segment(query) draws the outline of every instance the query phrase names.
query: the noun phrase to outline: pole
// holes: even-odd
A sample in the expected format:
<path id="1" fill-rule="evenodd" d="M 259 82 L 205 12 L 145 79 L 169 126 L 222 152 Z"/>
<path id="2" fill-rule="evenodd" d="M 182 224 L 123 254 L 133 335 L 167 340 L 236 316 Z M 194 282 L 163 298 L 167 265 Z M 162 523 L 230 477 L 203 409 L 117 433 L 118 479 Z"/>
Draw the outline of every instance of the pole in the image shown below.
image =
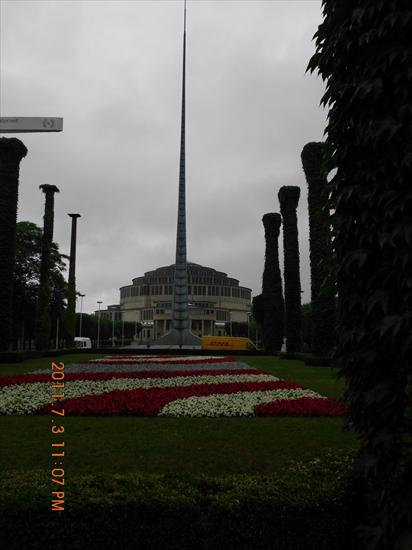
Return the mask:
<path id="1" fill-rule="evenodd" d="M 122 314 L 122 348 L 124 345 L 124 322 L 123 311 Z"/>
<path id="2" fill-rule="evenodd" d="M 115 336 L 115 314 L 116 313 L 112 312 L 112 348 L 116 347 L 115 346 L 114 339 L 115 339 L 114 334 Z"/>
<path id="3" fill-rule="evenodd" d="M 57 319 L 56 328 L 56 340 L 55 349 L 58 350 L 59 334 L 59 319 Z"/>
<path id="4" fill-rule="evenodd" d="M 98 301 L 99 308 L 98 313 L 98 323 L 97 340 L 97 348 L 101 347 L 100 346 L 100 306 L 102 302 L 103 301 Z"/>
<path id="5" fill-rule="evenodd" d="M 77 218 L 81 217 L 80 214 L 74 213 L 67 214 L 72 219 L 71 232 L 70 261 L 69 266 L 68 288 L 67 311 L 67 317 L 66 321 L 69 346 L 72 346 L 76 332 L 76 284 L 75 280 L 76 262 L 76 249 L 77 227 Z"/>
<path id="6" fill-rule="evenodd" d="M 233 336 L 232 325 L 232 312 L 228 312 L 230 313 L 230 334 L 231 338 Z"/>
<path id="7" fill-rule="evenodd" d="M 83 336 L 82 335 L 82 309 L 83 299 L 85 296 L 85 294 L 80 294 L 81 302 L 80 311 L 80 315 L 79 332 L 79 337 Z"/>

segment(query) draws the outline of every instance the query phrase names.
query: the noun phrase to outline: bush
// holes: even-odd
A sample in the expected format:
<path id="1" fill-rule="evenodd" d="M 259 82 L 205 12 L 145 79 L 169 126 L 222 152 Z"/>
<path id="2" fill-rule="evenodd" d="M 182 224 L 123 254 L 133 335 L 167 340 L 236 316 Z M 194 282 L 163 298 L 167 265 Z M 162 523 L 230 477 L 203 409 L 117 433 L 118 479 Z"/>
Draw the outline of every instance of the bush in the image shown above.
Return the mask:
<path id="1" fill-rule="evenodd" d="M 28 472 L 8 472 L 1 475 L 0 480 L 3 488 L 0 500 L 0 513 L 4 522 L 0 534 L 0 544 L 9 550 L 71 549 L 110 550 L 120 548 L 124 550 L 190 549 L 211 550 L 222 548 L 226 550 L 247 550 L 251 548 L 293 550 L 302 549 L 331 550 L 346 549 L 350 534 L 348 519 L 350 455 L 339 456 L 331 451 L 322 464 L 320 459 L 296 462 L 270 476 L 233 475 L 220 478 L 202 477 L 165 476 L 142 474 L 70 476 L 66 485 L 66 510 L 60 514 L 50 511 L 50 473 L 46 471 Z"/>
<path id="2" fill-rule="evenodd" d="M 327 357 L 326 357 L 307 356 L 305 360 L 305 365 L 310 366 L 317 366 L 324 367 L 331 366 L 331 358 Z"/>
<path id="3" fill-rule="evenodd" d="M 23 354 L 19 353 L 9 352 L 0 352 L 0 364 L 13 363 L 18 363 L 23 362 L 24 358 Z"/>

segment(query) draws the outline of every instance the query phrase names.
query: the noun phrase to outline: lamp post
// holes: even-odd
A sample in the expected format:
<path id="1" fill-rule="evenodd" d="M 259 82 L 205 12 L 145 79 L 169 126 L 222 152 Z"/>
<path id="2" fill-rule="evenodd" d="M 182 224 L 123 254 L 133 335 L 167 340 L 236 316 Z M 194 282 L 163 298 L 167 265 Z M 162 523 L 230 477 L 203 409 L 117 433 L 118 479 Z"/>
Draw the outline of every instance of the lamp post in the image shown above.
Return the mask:
<path id="1" fill-rule="evenodd" d="M 249 312 L 247 314 L 247 334 L 249 341 L 250 339 L 250 318 L 252 314 L 253 313 Z"/>
<path id="2" fill-rule="evenodd" d="M 102 303 L 102 301 L 97 301 L 98 305 L 99 305 L 98 316 L 98 323 L 97 340 L 97 348 L 101 347 L 100 346 L 100 306 Z"/>
<path id="3" fill-rule="evenodd" d="M 230 318 L 230 334 L 231 338 L 233 336 L 232 325 L 232 313 L 231 311 L 229 312 Z"/>
<path id="4" fill-rule="evenodd" d="M 124 318 L 123 311 L 121 312 L 122 324 L 122 348 L 124 345 Z"/>
<path id="5" fill-rule="evenodd" d="M 113 310 L 112 315 L 112 348 L 116 347 L 115 346 L 115 313 Z"/>
<path id="6" fill-rule="evenodd" d="M 81 302 L 80 307 L 80 315 L 79 332 L 79 337 L 83 336 L 82 335 L 82 311 L 83 299 L 85 296 L 85 294 L 79 294 Z"/>

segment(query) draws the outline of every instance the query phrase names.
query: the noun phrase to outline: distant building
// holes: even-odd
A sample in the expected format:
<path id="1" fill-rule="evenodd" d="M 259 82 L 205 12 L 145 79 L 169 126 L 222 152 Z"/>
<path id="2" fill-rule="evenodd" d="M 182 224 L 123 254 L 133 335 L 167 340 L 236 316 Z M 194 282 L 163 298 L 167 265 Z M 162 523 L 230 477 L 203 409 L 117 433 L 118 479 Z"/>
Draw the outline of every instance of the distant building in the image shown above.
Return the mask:
<path id="1" fill-rule="evenodd" d="M 251 310 L 251 289 L 239 286 L 239 281 L 211 268 L 187 262 L 190 329 L 193 333 L 199 336 L 214 335 L 225 335 L 225 323 L 247 323 Z M 108 306 L 107 310 L 101 310 L 101 319 L 122 320 L 140 323 L 144 326 L 139 338 L 143 341 L 158 338 L 170 330 L 173 293 L 174 265 L 158 268 L 132 280 L 132 284 L 120 288 L 120 304 Z"/>

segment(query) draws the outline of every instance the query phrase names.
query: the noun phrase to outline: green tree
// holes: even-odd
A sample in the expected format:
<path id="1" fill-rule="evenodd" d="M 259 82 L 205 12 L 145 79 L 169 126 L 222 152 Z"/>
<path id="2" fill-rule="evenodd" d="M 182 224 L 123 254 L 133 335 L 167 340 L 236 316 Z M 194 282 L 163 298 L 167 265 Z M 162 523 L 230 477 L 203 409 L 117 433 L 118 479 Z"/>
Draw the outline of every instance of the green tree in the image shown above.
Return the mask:
<path id="1" fill-rule="evenodd" d="M 263 298 L 263 294 L 260 294 L 252 298 L 252 314 L 254 319 L 258 324 L 260 329 L 261 329 L 263 325 L 264 315 L 264 311 L 263 306 L 264 302 Z"/>
<path id="2" fill-rule="evenodd" d="M 259 294 L 252 298 L 252 315 L 254 323 L 255 342 L 257 346 L 260 343 L 261 337 L 258 336 L 262 334 L 264 317 L 264 303 L 263 294 Z"/>
<path id="3" fill-rule="evenodd" d="M 27 149 L 21 141 L 15 138 L 0 138 L 0 351 L 7 351 L 10 347 L 12 336 L 12 307 L 13 285 L 13 274 L 15 263 L 15 249 L 16 227 L 18 196 L 19 168 L 21 159 L 27 155 Z"/>
<path id="4" fill-rule="evenodd" d="M 308 352 L 310 348 L 310 343 L 312 340 L 313 325 L 312 320 L 312 306 L 311 303 L 302 304 L 301 310 L 302 334 L 302 352 Z"/>
<path id="5" fill-rule="evenodd" d="M 412 236 L 412 123 L 412 12 L 410 3 L 403 0 L 342 2 L 338 0 L 323 0 L 323 21 L 316 34 L 316 52 L 309 62 L 308 70 L 317 70 L 327 84 L 322 104 L 329 107 L 326 146 L 329 169 L 337 171 L 329 183 L 335 211 L 332 216 L 333 244 L 336 257 L 336 274 L 339 302 L 335 364 L 346 379 L 348 387 L 345 397 L 350 405 L 348 421 L 360 437 L 361 447 L 355 465 L 358 484 L 353 506 L 359 515 L 358 546 L 365 550 L 405 550 L 412 547 Z"/>
<path id="6" fill-rule="evenodd" d="M 332 259 L 331 234 L 331 228 L 329 216 L 328 188 L 326 175 L 322 167 L 322 162 L 324 147 L 324 142 L 310 142 L 305 145 L 301 154 L 302 163 L 308 186 L 309 231 L 310 243 L 311 289 L 312 319 L 313 325 L 312 340 L 308 342 L 311 346 L 311 350 L 314 355 L 327 356 L 331 353 L 335 340 L 336 311 L 335 304 L 335 286 L 330 279 L 329 272 Z"/>
<path id="7" fill-rule="evenodd" d="M 283 224 L 284 264 L 285 304 L 285 326 L 286 324 L 287 351 L 291 353 L 301 351 L 301 290 L 299 266 L 299 251 L 297 217 L 297 207 L 300 195 L 300 188 L 295 186 L 284 186 L 280 188 L 278 195 Z"/>
<path id="8" fill-rule="evenodd" d="M 283 329 L 284 307 L 280 269 L 279 265 L 278 240 L 281 223 L 281 216 L 277 213 L 268 213 L 263 216 L 262 220 L 265 231 L 265 259 L 262 286 L 263 304 L 263 343 L 265 350 L 270 354 L 281 350 L 283 340 Z"/>
<path id="9" fill-rule="evenodd" d="M 16 223 L 16 258 L 14 276 L 13 310 L 14 314 L 14 335 L 28 341 L 34 338 L 36 303 L 39 289 L 40 275 L 42 229 L 35 224 L 27 221 Z M 51 292 L 51 313 L 52 325 L 55 326 L 57 319 L 62 319 L 65 306 L 65 300 L 67 293 L 67 286 L 63 274 L 66 268 L 65 263 L 66 256 L 60 254 L 57 243 L 51 243 L 51 265 L 50 270 Z"/>
<path id="10" fill-rule="evenodd" d="M 42 239 L 42 247 L 40 271 L 40 283 L 39 287 L 36 311 L 36 336 L 35 334 L 36 349 L 48 349 L 51 332 L 51 318 L 50 314 L 51 298 L 50 271 L 51 243 L 52 245 L 54 222 L 54 194 L 59 191 L 57 187 L 53 185 L 40 185 L 40 189 L 45 193 L 45 200 L 44 223 Z"/>

